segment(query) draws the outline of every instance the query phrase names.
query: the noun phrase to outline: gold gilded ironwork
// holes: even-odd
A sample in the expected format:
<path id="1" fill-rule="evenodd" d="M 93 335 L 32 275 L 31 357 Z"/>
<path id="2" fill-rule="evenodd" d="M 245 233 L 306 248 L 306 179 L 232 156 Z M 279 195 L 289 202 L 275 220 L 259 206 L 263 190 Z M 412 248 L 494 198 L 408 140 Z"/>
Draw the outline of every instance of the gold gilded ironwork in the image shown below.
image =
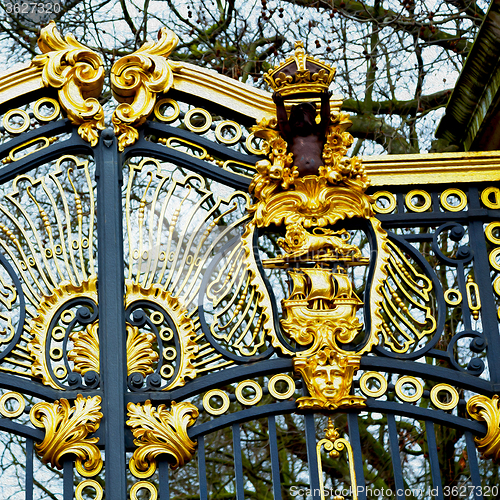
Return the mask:
<path id="1" fill-rule="evenodd" d="M 481 303 L 479 289 L 478 285 L 474 281 L 470 274 L 467 279 L 466 286 L 467 297 L 469 309 L 473 317 L 477 321 L 479 318 L 479 312 L 481 308 Z"/>
<path id="2" fill-rule="evenodd" d="M 85 488 L 91 487 L 90 488 L 94 489 L 95 493 L 93 500 L 102 500 L 103 496 L 103 489 L 101 484 L 94 480 L 88 479 L 79 483 L 75 489 L 75 500 L 84 500 L 83 492 Z M 85 499 L 89 497 L 86 496 Z"/>
<path id="3" fill-rule="evenodd" d="M 224 413 L 228 410 L 230 406 L 230 402 L 229 397 L 224 391 L 217 389 L 213 389 L 204 394 L 203 400 L 203 404 L 204 408 L 209 414 L 214 415 L 220 415 Z M 222 403 L 219 408 L 213 407 L 210 401 L 211 397 L 217 397 L 221 398 Z"/>
<path id="4" fill-rule="evenodd" d="M 482 191 L 481 196 L 481 200 L 486 207 L 492 209 L 500 209 L 500 189 L 496 187 L 490 187 Z"/>
<path id="5" fill-rule="evenodd" d="M 241 126 L 237 123 L 231 120 L 224 120 L 218 124 L 215 130 L 215 136 L 218 141 L 224 144 L 229 145 L 235 144 L 241 139 L 242 135 L 242 131 Z M 231 138 L 224 137 L 224 129 L 233 129 L 233 134 Z"/>
<path id="6" fill-rule="evenodd" d="M 382 396 L 386 392 L 388 385 L 387 379 L 380 373 L 374 371 L 370 371 L 363 374 L 360 379 L 360 388 L 362 392 L 366 395 L 370 397 L 376 398 Z M 379 385 L 378 389 L 374 390 L 368 387 L 368 380 L 373 379 L 378 381 Z"/>
<path id="7" fill-rule="evenodd" d="M 402 401 L 407 402 L 415 402 L 419 400 L 422 396 L 424 390 L 422 382 L 414 377 L 410 376 L 403 376 L 398 379 L 395 385 L 395 390 L 396 394 Z M 403 388 L 405 385 L 409 385 L 413 387 L 414 393 L 412 394 L 406 394 Z"/>
<path id="8" fill-rule="evenodd" d="M 292 397 L 296 390 L 295 381 L 290 376 L 282 374 L 273 375 L 269 380 L 268 385 L 268 390 L 271 395 L 275 398 L 281 400 L 290 399 L 288 398 Z M 287 389 L 283 392 L 279 392 L 276 388 L 276 384 L 281 381 L 287 383 Z"/>
<path id="9" fill-rule="evenodd" d="M 33 107 L 33 113 L 36 119 L 41 122 L 47 122 L 51 121 L 55 119 L 59 116 L 60 110 L 60 106 L 58 102 L 54 99 L 46 97 L 38 99 L 35 103 Z M 48 115 L 45 115 L 40 112 L 40 108 L 47 105 L 53 108 L 52 112 Z"/>
<path id="10" fill-rule="evenodd" d="M 145 376 L 150 373 L 155 372 L 152 365 L 158 361 L 159 357 L 158 353 L 153 350 L 153 344 L 155 340 L 155 336 L 152 332 L 140 331 L 137 327 L 126 324 L 127 336 L 127 341 L 126 345 L 127 353 L 127 369 L 128 375 L 135 372 L 139 372 Z"/>
<path id="11" fill-rule="evenodd" d="M 371 195 L 374 201 L 373 205 L 373 209 L 376 213 L 380 213 L 384 214 L 393 212 L 397 205 L 396 198 L 394 194 L 388 191 L 379 191 Z M 378 204 L 377 201 L 379 198 L 384 199 L 388 201 L 388 206 L 384 207 Z"/>
<path id="12" fill-rule="evenodd" d="M 175 121 L 179 117 L 180 113 L 180 109 L 179 104 L 174 100 L 169 98 L 165 98 L 156 102 L 154 109 L 154 114 L 158 120 L 166 122 L 170 122 Z M 163 106 L 170 106 L 173 108 L 173 112 L 169 115 L 165 116 L 161 111 Z"/>
<path id="13" fill-rule="evenodd" d="M 191 131 L 199 134 L 205 132 L 209 129 L 212 124 L 212 117 L 210 113 L 206 110 L 202 108 L 191 108 L 186 114 L 184 118 L 184 122 L 187 128 Z M 203 122 L 201 125 L 197 125 L 193 124 L 192 119 L 197 115 L 203 117 Z"/>
<path id="14" fill-rule="evenodd" d="M 139 490 L 144 489 L 149 492 L 149 500 L 157 500 L 158 494 L 156 487 L 151 483 L 147 481 L 138 481 L 131 486 L 130 493 L 130 500 L 138 500 L 137 494 Z"/>
<path id="15" fill-rule="evenodd" d="M 95 432 L 98 428 L 103 415 L 100 411 L 101 396 L 85 397 L 78 395 L 74 402 L 74 406 L 70 406 L 69 400 L 62 398 L 52 403 L 43 402 L 35 404 L 30 411 L 30 421 L 37 427 L 45 429 L 45 439 L 40 443 L 35 445 L 35 449 L 42 459 L 43 463 L 50 462 L 53 467 L 62 468 L 61 460 L 66 454 L 76 455 L 76 469 L 82 476 L 89 477 L 98 474 L 102 468 L 103 463 L 99 449 L 96 444 L 100 438 L 95 437 L 89 438 L 88 434 Z"/>
<path id="16" fill-rule="evenodd" d="M 6 112 L 3 117 L 2 124 L 6 131 L 12 134 L 19 134 L 29 129 L 30 123 L 30 118 L 27 112 L 23 110 L 15 108 L 17 109 L 12 109 Z M 14 116 L 23 118 L 22 124 L 14 127 L 10 124 L 10 119 Z"/>
<path id="17" fill-rule="evenodd" d="M 3 394 L 0 398 L 0 414 L 7 418 L 15 418 L 21 415 L 24 411 L 26 405 L 24 397 L 20 394 L 16 392 L 8 392 Z M 10 410 L 6 408 L 6 402 L 10 400 L 15 400 L 18 404 L 16 409 Z"/>
<path id="18" fill-rule="evenodd" d="M 88 371 L 94 371 L 98 374 L 100 369 L 99 362 L 99 341 L 98 332 L 99 324 L 97 320 L 91 324 L 87 325 L 85 330 L 81 331 L 72 331 L 69 336 L 74 346 L 72 350 L 68 352 L 68 359 L 74 363 L 73 371 L 77 372 L 83 375 Z"/>
<path id="19" fill-rule="evenodd" d="M 351 482 L 350 488 L 353 496 L 353 500 L 357 500 L 358 496 L 356 475 L 354 467 L 354 456 L 352 447 L 348 440 L 344 438 L 340 438 L 340 434 L 334 426 L 330 417 L 329 419 L 327 428 L 325 430 L 325 438 L 320 440 L 316 446 L 316 450 L 319 476 L 321 497 L 321 500 L 325 500 L 325 496 L 323 475 L 321 455 L 321 450 L 322 446 L 329 453 L 330 457 L 337 459 L 342 451 L 347 450 L 347 454 L 349 467 L 350 482 Z"/>
<path id="20" fill-rule="evenodd" d="M 441 205 L 448 211 L 457 212 L 463 210 L 467 205 L 467 196 L 462 190 L 454 188 L 449 188 L 441 193 L 440 198 Z M 459 201 L 457 205 L 453 205 L 447 200 L 451 196 L 456 196 Z"/>
<path id="21" fill-rule="evenodd" d="M 9 152 L 9 156 L 3 159 L 2 162 L 5 164 L 14 162 L 24 158 L 29 155 L 39 151 L 47 147 L 58 139 L 57 137 L 51 137 L 49 138 L 43 137 L 32 139 L 14 148 Z M 16 152 L 17 152 L 34 145 L 35 143 L 40 143 L 39 147 L 20 156 L 15 156 Z"/>
<path id="22" fill-rule="evenodd" d="M 500 237 L 498 237 L 494 235 L 494 231 L 500 229 L 500 222 L 491 222 L 486 228 L 485 230 L 485 234 L 488 240 L 492 243 L 498 245 L 500 245 Z"/>
<path id="23" fill-rule="evenodd" d="M 57 29 L 55 24 L 52 20 L 41 32 L 38 42 L 42 54 L 35 57 L 32 61 L 32 66 L 43 68 L 42 78 L 45 86 L 58 89 L 59 102 L 73 124 L 77 125 L 79 135 L 93 146 L 97 145 L 99 132 L 104 129 L 104 110 L 96 98 L 100 96 L 103 87 L 104 71 L 102 59 L 97 54 L 81 44 L 70 34 L 63 38 Z"/>
<path id="24" fill-rule="evenodd" d="M 257 404 L 261 400 L 263 393 L 261 386 L 255 381 L 251 380 L 246 380 L 239 383 L 236 388 L 235 393 L 236 399 L 242 404 L 247 406 L 251 406 Z M 243 390 L 247 387 L 252 388 L 254 392 L 254 396 L 249 398 L 244 395 Z"/>
<path id="25" fill-rule="evenodd" d="M 178 37 L 169 29 L 161 28 L 158 42 L 146 42 L 135 52 L 119 59 L 113 66 L 111 72 L 111 86 L 114 96 L 120 103 L 113 113 L 112 121 L 118 141 L 119 150 L 123 151 L 125 147 L 135 143 L 139 136 L 137 129 L 146 119 L 153 110 L 156 102 L 156 94 L 169 91 L 173 83 L 173 75 L 170 63 L 167 58 L 175 48 L 178 42 Z"/>
<path id="26" fill-rule="evenodd" d="M 442 383 L 434 385 L 430 392 L 430 398 L 432 402 L 437 408 L 442 410 L 447 411 L 454 409 L 458 405 L 459 399 L 459 395 L 457 390 L 453 387 L 448 384 Z M 443 403 L 439 398 L 438 395 L 443 392 L 449 395 L 449 400 L 447 403 Z"/>
<path id="27" fill-rule="evenodd" d="M 462 300 L 462 295 L 460 291 L 461 290 L 455 289 L 447 289 L 444 294 L 444 298 L 447 304 L 451 306 L 456 306 L 460 304 Z"/>
<path id="28" fill-rule="evenodd" d="M 425 191 L 418 189 L 416 189 L 409 192 L 405 197 L 405 203 L 408 209 L 414 212 L 418 212 L 419 213 L 427 211 L 431 206 L 432 201 L 430 195 Z M 417 205 L 412 199 L 416 197 L 422 197 L 423 201 L 422 205 Z"/>
<path id="29" fill-rule="evenodd" d="M 167 410 L 165 405 L 160 405 L 156 408 L 152 406 L 151 401 L 147 400 L 144 404 L 128 403 L 127 408 L 129 418 L 126 423 L 131 429 L 134 436 L 134 444 L 138 446 L 129 462 L 130 471 L 138 478 L 146 478 L 153 474 L 156 469 L 156 458 L 160 455 L 167 455 L 172 461 L 170 466 L 174 469 L 180 467 L 192 458 L 197 444 L 191 440 L 187 433 L 187 428 L 193 425 L 199 415 L 198 409 L 190 403 L 186 402 L 177 403 L 173 401 L 170 410 Z"/>
<path id="30" fill-rule="evenodd" d="M 498 395 L 493 395 L 492 399 L 483 395 L 477 395 L 472 397 L 468 400 L 466 408 L 471 417 L 478 421 L 486 422 L 487 426 L 487 431 L 485 436 L 481 438 L 476 437 L 475 440 L 477 448 L 482 454 L 484 458 L 492 459 L 495 463 L 500 463 L 500 399 Z"/>

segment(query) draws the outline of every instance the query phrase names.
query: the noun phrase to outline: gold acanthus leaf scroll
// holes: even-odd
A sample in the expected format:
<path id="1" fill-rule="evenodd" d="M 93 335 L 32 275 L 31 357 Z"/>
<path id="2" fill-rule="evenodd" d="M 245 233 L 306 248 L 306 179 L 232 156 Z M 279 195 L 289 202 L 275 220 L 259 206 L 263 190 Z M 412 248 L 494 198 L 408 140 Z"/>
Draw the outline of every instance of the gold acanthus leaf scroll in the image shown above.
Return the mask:
<path id="1" fill-rule="evenodd" d="M 495 463 L 500 464 L 500 397 L 495 395 L 491 398 L 481 395 L 477 395 L 470 398 L 467 403 L 467 411 L 474 420 L 486 422 L 487 426 L 487 431 L 485 436 L 481 438 L 476 437 L 475 440 L 478 450 L 482 453 L 484 458 L 492 459 Z"/>
<path id="2" fill-rule="evenodd" d="M 146 42 L 134 53 L 120 58 L 113 66 L 111 72 L 111 86 L 114 96 L 120 103 L 114 112 L 112 118 L 115 134 L 118 138 L 119 151 L 123 151 L 125 147 L 134 144 L 138 137 L 137 127 L 144 123 L 147 117 L 152 111 L 156 101 L 156 94 L 168 91 L 173 84 L 173 75 L 171 66 L 167 58 L 175 48 L 179 39 L 172 31 L 162 27 L 159 33 L 159 42 Z"/>
<path id="3" fill-rule="evenodd" d="M 156 469 L 156 458 L 161 455 L 167 455 L 173 469 L 182 466 L 192 458 L 196 448 L 196 443 L 191 440 L 186 430 L 194 424 L 199 415 L 199 410 L 189 402 L 172 403 L 170 411 L 164 405 L 160 405 L 156 408 L 151 405 L 151 401 L 147 400 L 144 405 L 131 403 L 127 405 L 129 419 L 125 422 L 131 429 L 134 436 L 134 444 L 138 446 L 129 462 L 130 471 L 137 477 L 146 478 L 153 474 Z"/>
<path id="4" fill-rule="evenodd" d="M 58 89 L 59 101 L 71 122 L 78 126 L 79 135 L 94 147 L 98 141 L 99 131 L 104 129 L 104 110 L 96 98 L 100 95 L 103 87 L 104 75 L 103 61 L 98 54 L 76 41 L 73 35 L 69 34 L 63 38 L 57 29 L 55 24 L 52 20 L 41 32 L 38 42 L 42 54 L 35 57 L 32 62 L 32 66 L 43 67 L 42 79 L 45 86 Z"/>
<path id="5" fill-rule="evenodd" d="M 30 419 L 34 426 L 45 429 L 45 439 L 40 443 L 35 445 L 35 449 L 42 459 L 43 463 L 50 462 L 53 467 L 62 468 L 61 460 L 66 455 L 76 455 L 76 469 L 83 476 L 89 477 L 98 474 L 102 468 L 103 463 L 99 449 L 96 445 L 98 437 L 88 438 L 88 434 L 95 432 L 98 428 L 103 415 L 100 411 L 101 396 L 86 397 L 78 395 L 72 407 L 67 399 L 62 398 L 53 403 L 43 402 L 35 404 L 30 411 Z"/>

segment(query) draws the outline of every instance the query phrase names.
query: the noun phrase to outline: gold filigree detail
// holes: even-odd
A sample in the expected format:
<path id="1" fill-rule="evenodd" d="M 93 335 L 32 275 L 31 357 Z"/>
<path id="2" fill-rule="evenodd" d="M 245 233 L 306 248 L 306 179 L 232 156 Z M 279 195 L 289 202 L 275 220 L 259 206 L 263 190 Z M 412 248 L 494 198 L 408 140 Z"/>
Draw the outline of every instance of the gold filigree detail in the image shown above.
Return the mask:
<path id="1" fill-rule="evenodd" d="M 101 94 L 104 78 L 104 71 L 102 59 L 93 51 L 76 41 L 72 34 L 68 34 L 63 38 L 57 29 L 55 24 L 52 20 L 46 27 L 42 29 L 38 44 L 43 54 L 35 56 L 32 62 L 32 66 L 43 67 L 42 79 L 45 86 L 58 89 L 59 101 L 72 123 L 78 126 L 78 134 L 93 146 L 97 144 L 99 131 L 104 129 L 104 110 L 96 98 Z"/>
<path id="2" fill-rule="evenodd" d="M 145 376 L 154 372 L 152 365 L 157 362 L 159 357 L 158 353 L 153 350 L 152 345 L 156 338 L 153 333 L 145 331 L 140 331 L 138 327 L 127 324 L 126 326 L 127 332 L 127 340 L 126 344 L 127 354 L 127 369 L 128 375 L 135 372 L 139 372 Z"/>
<path id="3" fill-rule="evenodd" d="M 131 429 L 134 436 L 134 444 L 138 447 L 134 452 L 129 462 L 129 468 L 136 477 L 143 478 L 148 477 L 153 474 L 156 469 L 156 460 L 159 455 L 167 455 L 171 461 L 171 467 L 175 469 L 183 465 L 191 459 L 194 453 L 197 444 L 188 437 L 187 428 L 193 425 L 199 415 L 198 409 L 190 403 L 186 402 L 177 403 L 172 401 L 171 409 L 167 410 L 165 405 L 160 405 L 156 408 L 151 405 L 151 401 L 147 400 L 144 405 L 140 404 L 128 403 L 127 407 L 129 418 L 126 423 Z"/>
<path id="4" fill-rule="evenodd" d="M 146 42 L 134 53 L 120 58 L 113 66 L 111 72 L 111 86 L 114 96 L 120 103 L 113 113 L 112 119 L 115 133 L 118 138 L 118 147 L 121 152 L 126 147 L 135 143 L 138 138 L 137 127 L 144 123 L 153 110 L 156 102 L 156 94 L 169 91 L 173 83 L 173 75 L 171 66 L 167 58 L 175 48 L 178 42 L 178 37 L 170 30 L 162 28 L 159 33 L 159 42 Z"/>
<path id="5" fill-rule="evenodd" d="M 68 359 L 74 363 L 73 371 L 80 373 L 83 375 L 88 371 L 94 371 L 99 374 L 99 338 L 98 336 L 99 324 L 97 320 L 91 324 L 87 325 L 85 331 L 74 331 L 70 333 L 69 338 L 73 342 L 74 348 L 68 352 Z"/>
<path id="6" fill-rule="evenodd" d="M 316 448 L 320 484 L 321 500 L 325 500 L 324 486 L 322 466 L 321 455 L 321 448 L 324 447 L 325 451 L 329 452 L 330 457 L 337 459 L 342 451 L 347 450 L 350 477 L 351 481 L 350 488 L 353 496 L 353 500 L 357 500 L 358 498 L 356 474 L 354 467 L 354 458 L 352 446 L 347 439 L 341 438 L 339 433 L 333 424 L 331 418 L 329 418 L 327 427 L 325 430 L 325 438 L 318 442 Z"/>
<path id="7" fill-rule="evenodd" d="M 187 312 L 181 305 L 180 301 L 160 285 L 154 284 L 150 287 L 146 288 L 130 280 L 126 280 L 126 302 L 125 307 L 127 308 L 136 301 L 150 300 L 163 309 L 170 317 L 173 321 L 176 327 L 180 347 L 179 351 L 179 355 L 176 361 L 178 365 L 177 373 L 175 378 L 164 390 L 168 390 L 185 385 L 187 378 L 195 379 L 196 375 L 196 370 L 193 365 L 193 361 L 198 350 L 198 346 L 195 341 L 196 334 L 193 321 L 187 316 Z M 127 355 L 129 360 L 133 359 L 138 353 L 151 359 L 151 353 L 149 353 L 147 345 L 143 344 L 138 350 L 130 343 L 130 350 L 127 348 Z"/>
<path id="8" fill-rule="evenodd" d="M 33 359 L 33 363 L 31 368 L 32 376 L 37 377 L 42 379 L 43 384 L 48 385 L 56 389 L 60 389 L 60 387 L 52 377 L 46 354 L 46 348 L 50 335 L 49 328 L 56 313 L 62 310 L 63 306 L 70 301 L 81 297 L 90 299 L 97 303 L 98 299 L 97 292 L 97 277 L 94 275 L 87 280 L 83 281 L 80 286 L 76 286 L 67 281 L 60 283 L 58 287 L 54 289 L 52 295 L 43 297 L 37 310 L 37 315 L 28 322 L 28 330 L 33 335 L 33 339 L 28 343 L 28 349 Z M 92 355 L 96 355 L 95 351 L 92 351 Z"/>
<path id="9" fill-rule="evenodd" d="M 88 434 L 95 432 L 98 428 L 103 415 L 100 411 L 101 396 L 85 397 L 78 395 L 72 407 L 67 399 L 62 398 L 52 403 L 43 402 L 35 404 L 30 411 L 30 421 L 37 427 L 45 429 L 45 439 L 40 443 L 35 445 L 35 449 L 42 459 L 43 463 L 50 462 L 53 467 L 62 468 L 61 460 L 66 454 L 76 455 L 76 468 L 81 475 L 88 477 L 96 475 L 102 468 L 103 463 L 99 449 L 96 445 L 99 439 L 98 437 L 88 438 Z"/>
<path id="10" fill-rule="evenodd" d="M 481 395 L 477 395 L 470 398 L 467 403 L 467 411 L 474 420 L 486 422 L 487 426 L 487 431 L 485 436 L 481 438 L 476 437 L 475 440 L 478 450 L 482 453 L 484 458 L 492 459 L 495 463 L 500 463 L 500 397 L 494 394 L 492 398 Z"/>

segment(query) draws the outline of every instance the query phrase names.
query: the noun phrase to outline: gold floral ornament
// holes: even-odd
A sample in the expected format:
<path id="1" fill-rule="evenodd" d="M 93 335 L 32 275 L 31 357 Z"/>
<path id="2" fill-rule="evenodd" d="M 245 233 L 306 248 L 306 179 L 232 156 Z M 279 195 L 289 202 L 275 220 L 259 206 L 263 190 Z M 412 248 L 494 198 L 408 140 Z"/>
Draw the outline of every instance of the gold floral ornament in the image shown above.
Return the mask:
<path id="1" fill-rule="evenodd" d="M 346 131 L 351 124 L 347 114 L 330 108 L 328 89 L 336 69 L 305 54 L 302 43 L 297 43 L 295 54 L 264 77 L 275 92 L 274 97 L 277 108 L 277 119 L 263 119 L 253 130 L 254 135 L 264 141 L 261 147 L 268 157 L 256 163 L 256 172 L 249 188 L 256 200 L 249 210 L 254 216 L 244 236 L 247 253 L 251 257 L 250 246 L 256 229 L 285 226 L 285 235 L 276 241 L 284 253 L 263 261 L 264 267 L 285 269 L 289 277 L 290 295 L 282 301 L 283 317 L 280 322 L 286 336 L 304 349 L 294 353 L 294 369 L 303 376 L 311 396 L 297 399 L 298 407 L 304 409 L 332 409 L 364 406 L 364 397 L 351 395 L 353 377 L 360 365 L 361 356 L 378 343 L 383 322 L 382 309 L 382 287 L 388 275 L 387 267 L 389 255 L 387 237 L 372 209 L 372 198 L 365 193 L 370 183 L 360 159 L 345 157 L 354 137 Z M 339 224 L 350 219 L 365 220 L 375 235 L 376 254 L 370 295 L 372 322 L 371 330 L 356 351 L 346 350 L 345 344 L 356 342 L 363 326 L 355 315 L 363 303 L 355 293 L 347 269 L 352 266 L 367 265 L 371 262 L 351 240 L 351 234 Z M 285 96 L 287 101 L 299 103 L 288 112 L 284 104 Z M 273 345 L 278 345 L 275 334 L 271 333 Z"/>
<path id="2" fill-rule="evenodd" d="M 500 397 L 496 394 L 491 398 L 481 395 L 477 395 L 470 398 L 467 403 L 467 410 L 471 417 L 478 421 L 486 422 L 487 426 L 487 431 L 485 436 L 481 438 L 475 438 L 476 445 L 478 449 L 483 455 L 483 457 L 491 459 L 498 464 L 500 463 Z"/>
<path id="3" fill-rule="evenodd" d="M 134 53 L 120 58 L 113 66 L 111 72 L 111 86 L 114 96 L 120 103 L 114 112 L 112 118 L 115 134 L 118 138 L 119 151 L 123 151 L 125 147 L 134 144 L 138 137 L 137 127 L 144 123 L 156 104 L 156 93 L 167 92 L 173 84 L 173 75 L 171 66 L 167 58 L 175 48 L 178 42 L 178 37 L 170 30 L 163 28 L 159 32 L 159 42 L 146 42 Z"/>
<path id="4" fill-rule="evenodd" d="M 199 415 L 198 409 L 190 403 L 186 402 L 177 403 L 173 401 L 169 412 L 164 405 L 160 405 L 156 408 L 151 405 L 151 401 L 147 400 L 144 405 L 140 404 L 128 403 L 127 407 L 129 418 L 126 423 L 131 429 L 134 436 L 134 444 L 138 446 L 129 462 L 130 471 L 138 478 L 146 478 L 152 475 L 156 469 L 157 464 L 156 459 L 161 455 L 167 455 L 173 469 L 182 466 L 192 458 L 196 448 L 196 443 L 191 440 L 186 430 L 194 424 Z"/>
<path id="5" fill-rule="evenodd" d="M 101 94 L 104 78 L 103 60 L 93 51 L 76 41 L 73 35 L 69 34 L 63 38 L 57 29 L 55 24 L 52 20 L 46 27 L 42 29 L 38 44 L 43 54 L 35 56 L 32 62 L 32 66 L 43 66 L 42 80 L 45 86 L 58 89 L 59 101 L 71 122 L 78 126 L 78 134 L 93 146 L 97 145 L 99 132 L 104 129 L 104 113 L 102 107 L 96 98 Z"/>
<path id="6" fill-rule="evenodd" d="M 62 468 L 61 459 L 67 455 L 76 455 L 76 469 L 82 476 L 89 477 L 98 474 L 102 468 L 103 463 L 99 449 L 96 444 L 98 441 L 98 437 L 88 438 L 88 434 L 95 432 L 98 428 L 103 415 L 100 411 L 101 396 L 85 397 L 78 395 L 72 407 L 67 399 L 62 398 L 52 403 L 43 402 L 35 404 L 30 411 L 30 419 L 34 426 L 45 429 L 45 439 L 40 443 L 35 445 L 35 449 L 41 457 L 44 464 L 50 462 L 53 467 Z"/>

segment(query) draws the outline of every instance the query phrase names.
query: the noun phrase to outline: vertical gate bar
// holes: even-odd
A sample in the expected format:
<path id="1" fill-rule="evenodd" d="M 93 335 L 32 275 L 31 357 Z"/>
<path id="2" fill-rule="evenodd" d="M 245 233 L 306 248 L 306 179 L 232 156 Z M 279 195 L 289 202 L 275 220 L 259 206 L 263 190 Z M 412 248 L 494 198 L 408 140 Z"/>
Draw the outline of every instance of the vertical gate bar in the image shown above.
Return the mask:
<path id="1" fill-rule="evenodd" d="M 394 478 L 395 480 L 396 496 L 397 500 L 405 500 L 404 487 L 404 481 L 399 446 L 399 441 L 395 417 L 393 413 L 388 413 L 387 418 L 389 434 L 390 449 L 393 467 Z"/>
<path id="2" fill-rule="evenodd" d="M 276 500 L 282 498 L 281 493 L 280 476 L 279 453 L 277 440 L 276 421 L 275 416 L 269 416 L 268 419 L 268 430 L 270 450 L 271 466 L 272 475 L 273 493 L 273 498 Z"/>
<path id="3" fill-rule="evenodd" d="M 198 466 L 199 482 L 200 500 L 208 500 L 207 476 L 206 471 L 205 446 L 204 436 L 200 436 L 198 439 Z"/>
<path id="4" fill-rule="evenodd" d="M 310 486 L 312 495 L 310 496 L 314 500 L 321 500 L 319 473 L 316 448 L 317 442 L 315 424 L 314 414 L 307 414 L 304 416 L 305 426 L 305 430 L 307 457 L 309 470 Z"/>
<path id="5" fill-rule="evenodd" d="M 441 482 L 440 467 L 439 463 L 437 445 L 436 441 L 434 423 L 431 421 L 425 421 L 425 431 L 428 449 L 429 460 L 430 462 L 431 472 L 432 488 L 435 489 L 437 488 L 437 496 L 434 497 L 439 500 L 443 500 L 443 490 Z"/>
<path id="6" fill-rule="evenodd" d="M 362 451 L 358 422 L 358 415 L 355 413 L 348 413 L 347 415 L 349 434 L 349 440 L 353 450 L 354 462 L 354 467 L 358 491 L 358 500 L 366 500 L 366 487 L 364 475 Z"/>
<path id="7" fill-rule="evenodd" d="M 74 489 L 73 484 L 73 462 L 70 460 L 66 460 L 63 464 L 63 500 L 73 500 Z"/>
<path id="8" fill-rule="evenodd" d="M 161 460 L 158 465 L 159 485 L 159 496 L 160 500 L 170 500 L 169 485 L 169 465 L 167 461 Z"/>
<path id="9" fill-rule="evenodd" d="M 96 157 L 97 201 L 98 262 L 99 329 L 101 386 L 103 390 L 103 402 L 102 407 L 106 449 L 105 454 L 106 461 L 105 468 L 106 500 L 122 500 L 127 497 L 126 486 L 125 425 L 125 413 L 124 398 L 127 374 L 126 367 L 125 325 L 124 302 L 124 280 L 122 214 L 122 197 L 121 192 L 122 170 L 117 151 L 116 140 L 111 129 L 106 129 L 102 134 Z"/>
<path id="10" fill-rule="evenodd" d="M 496 383 L 500 382 L 500 365 L 497 361 L 498 354 L 500 351 L 500 338 L 498 325 L 497 310 L 495 303 L 494 296 L 490 274 L 488 253 L 487 253 L 483 223 L 481 220 L 471 220 L 469 223 L 469 244 L 473 250 L 474 256 L 473 262 L 474 268 L 474 278 L 480 290 L 482 331 L 487 338 L 488 347 L 487 351 L 488 363 L 488 367 L 490 371 L 490 379 L 492 383 Z M 469 187 L 469 212 L 481 208 L 479 201 L 480 197 L 478 188 Z"/>
<path id="11" fill-rule="evenodd" d="M 33 500 L 33 464 L 33 440 L 30 438 L 26 438 L 26 457 L 25 480 L 25 500 Z"/>
<path id="12" fill-rule="evenodd" d="M 477 455 L 476 447 L 472 433 L 468 431 L 465 432 L 466 442 L 466 448 L 469 465 L 469 467 L 472 483 L 474 487 L 474 496 L 475 500 L 483 500 L 482 491 L 482 486 L 478 462 Z"/>
<path id="13" fill-rule="evenodd" d="M 240 427 L 237 423 L 232 425 L 233 441 L 234 466 L 235 468 L 236 490 L 236 500 L 244 500 L 244 479 L 242 461 L 242 453 L 240 433 Z"/>

